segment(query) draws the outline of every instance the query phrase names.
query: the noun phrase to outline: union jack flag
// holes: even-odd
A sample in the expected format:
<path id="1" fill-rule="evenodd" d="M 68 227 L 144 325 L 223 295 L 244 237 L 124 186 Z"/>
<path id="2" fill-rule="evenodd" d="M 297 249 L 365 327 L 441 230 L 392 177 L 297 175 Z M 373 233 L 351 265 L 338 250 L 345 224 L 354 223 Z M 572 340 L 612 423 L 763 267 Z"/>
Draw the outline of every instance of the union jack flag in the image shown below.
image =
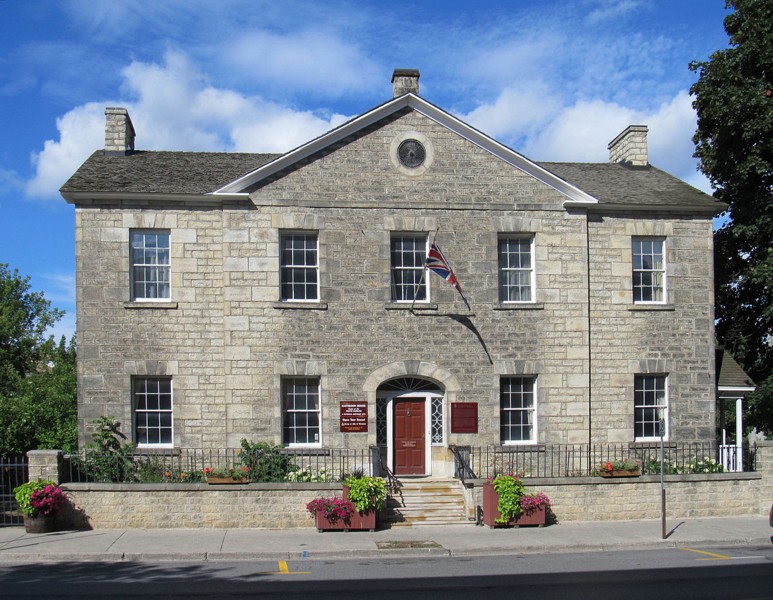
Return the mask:
<path id="1" fill-rule="evenodd" d="M 470 306 L 466 299 L 459 283 L 452 268 L 437 244 L 433 241 L 430 247 L 426 260 L 425 267 L 444 279 L 456 288 L 468 310 L 471 310 Z"/>

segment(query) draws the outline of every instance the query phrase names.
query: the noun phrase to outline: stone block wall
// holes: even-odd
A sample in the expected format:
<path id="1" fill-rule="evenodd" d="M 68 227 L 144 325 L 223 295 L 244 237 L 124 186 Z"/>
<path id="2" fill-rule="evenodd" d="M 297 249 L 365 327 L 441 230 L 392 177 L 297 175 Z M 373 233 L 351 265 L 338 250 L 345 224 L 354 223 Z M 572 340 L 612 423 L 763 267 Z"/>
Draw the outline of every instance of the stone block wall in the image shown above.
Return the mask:
<path id="1" fill-rule="evenodd" d="M 633 442 L 633 373 L 667 370 L 673 407 L 671 434 L 681 441 L 714 438 L 710 219 L 605 215 L 589 222 L 581 211 L 567 211 L 562 194 L 421 114 L 411 111 L 395 115 L 309 158 L 251 189 L 249 202 L 123 201 L 84 203 L 76 207 L 79 419 L 82 444 L 90 441 L 89 423 L 103 414 L 117 418 L 132 439 L 131 377 L 149 374 L 173 377 L 174 446 L 185 448 L 236 448 L 241 438 L 281 443 L 281 378 L 301 374 L 321 378 L 322 446 L 366 448 L 376 440 L 376 374 L 422 375 L 438 382 L 446 389 L 446 416 L 452 401 L 478 402 L 478 434 L 451 434 L 447 422 L 445 443 L 464 445 L 499 444 L 499 377 L 531 374 L 537 377 L 536 443 Z M 453 265 L 474 311 L 469 315 L 452 287 L 431 274 L 431 303 L 417 314 L 390 302 L 390 232 L 423 232 L 436 239 Z M 170 230 L 172 251 L 172 299 L 166 303 L 132 303 L 129 296 L 129 233 L 133 227 Z M 304 305 L 279 302 L 279 236 L 282 231 L 309 230 L 319 232 L 320 302 Z M 668 235 L 670 304 L 667 311 L 631 311 L 630 235 Z M 527 233 L 535 236 L 536 298 L 527 305 L 500 305 L 497 294 L 497 235 Z M 395 165 L 394 142 L 409 135 L 425 141 L 433 166 L 413 175 Z M 368 433 L 340 433 L 338 407 L 339 400 L 368 400 Z"/>
<path id="2" fill-rule="evenodd" d="M 337 483 L 293 484 L 257 484 L 226 486 L 209 486 L 205 484 L 113 484 L 72 483 L 63 485 L 73 506 L 60 520 L 61 526 L 97 528 L 284 528 L 313 527 L 314 523 L 304 506 L 315 497 L 341 495 L 341 485 Z M 730 473 L 665 476 L 667 519 L 767 515 L 773 496 L 773 442 L 762 442 L 757 449 L 757 471 L 750 473 Z M 644 476 L 637 478 L 605 479 L 601 478 L 525 479 L 528 492 L 543 491 L 551 498 L 558 521 L 586 521 L 656 519 L 660 517 L 660 481 L 658 476 Z M 475 515 L 475 506 L 482 505 L 482 481 L 467 490 L 468 515 Z M 58 461 L 55 456 L 46 462 L 50 467 Z M 30 470 L 36 468 L 30 460 Z"/>

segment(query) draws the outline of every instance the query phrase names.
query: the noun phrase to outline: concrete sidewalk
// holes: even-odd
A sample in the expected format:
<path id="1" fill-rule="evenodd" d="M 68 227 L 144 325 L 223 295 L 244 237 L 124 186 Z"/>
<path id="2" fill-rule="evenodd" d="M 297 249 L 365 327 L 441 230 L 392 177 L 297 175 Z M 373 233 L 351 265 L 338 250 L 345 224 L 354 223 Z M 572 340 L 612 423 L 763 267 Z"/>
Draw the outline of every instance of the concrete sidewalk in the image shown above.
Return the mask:
<path id="1" fill-rule="evenodd" d="M 424 556 L 460 556 L 504 554 L 528 554 L 670 547 L 700 547 L 765 546 L 773 542 L 767 516 L 753 517 L 688 519 L 672 519 L 667 524 L 668 538 L 661 540 L 661 522 L 657 520 L 612 522 L 567 522 L 542 528 L 492 529 L 470 525 L 406 527 L 395 527 L 374 532 L 317 532 L 314 528 L 281 530 L 259 529 L 181 529 L 62 531 L 49 534 L 26 534 L 23 527 L 0 527 L 0 562 L 89 561 L 136 561 L 273 560 Z"/>

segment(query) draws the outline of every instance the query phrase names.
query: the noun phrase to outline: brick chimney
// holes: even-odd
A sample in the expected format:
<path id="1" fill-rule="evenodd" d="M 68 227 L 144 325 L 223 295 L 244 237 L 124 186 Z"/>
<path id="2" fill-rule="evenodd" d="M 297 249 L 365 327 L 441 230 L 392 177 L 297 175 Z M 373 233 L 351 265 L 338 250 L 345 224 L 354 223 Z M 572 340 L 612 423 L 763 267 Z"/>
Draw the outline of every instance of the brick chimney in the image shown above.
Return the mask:
<path id="1" fill-rule="evenodd" d="M 135 131 L 127 109 L 118 107 L 107 107 L 105 110 L 106 119 L 105 130 L 105 146 L 104 150 L 106 154 L 117 155 L 126 155 L 130 154 L 134 151 Z"/>
<path id="2" fill-rule="evenodd" d="M 393 92 L 393 96 L 397 97 L 410 92 L 416 95 L 419 95 L 419 80 L 420 74 L 417 69 L 395 69 L 392 76 Z"/>
<path id="3" fill-rule="evenodd" d="M 648 146 L 647 139 L 648 127 L 644 125 L 630 125 L 610 142 L 608 146 L 609 154 L 609 161 L 613 163 L 622 163 L 628 166 L 648 166 Z"/>

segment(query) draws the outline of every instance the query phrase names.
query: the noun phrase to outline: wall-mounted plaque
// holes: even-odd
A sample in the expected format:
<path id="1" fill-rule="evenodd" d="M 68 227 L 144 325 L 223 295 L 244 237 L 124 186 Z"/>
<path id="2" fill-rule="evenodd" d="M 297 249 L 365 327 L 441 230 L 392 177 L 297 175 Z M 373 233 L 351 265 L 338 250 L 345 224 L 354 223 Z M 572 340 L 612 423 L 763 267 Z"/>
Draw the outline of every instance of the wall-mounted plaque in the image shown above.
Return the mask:
<path id="1" fill-rule="evenodd" d="M 473 402 L 457 402 L 451 404 L 451 433 L 478 433 L 478 404 Z"/>
<path id="2" fill-rule="evenodd" d="M 352 433 L 353 432 L 368 432 L 368 405 L 367 401 L 340 401 L 340 432 Z"/>

